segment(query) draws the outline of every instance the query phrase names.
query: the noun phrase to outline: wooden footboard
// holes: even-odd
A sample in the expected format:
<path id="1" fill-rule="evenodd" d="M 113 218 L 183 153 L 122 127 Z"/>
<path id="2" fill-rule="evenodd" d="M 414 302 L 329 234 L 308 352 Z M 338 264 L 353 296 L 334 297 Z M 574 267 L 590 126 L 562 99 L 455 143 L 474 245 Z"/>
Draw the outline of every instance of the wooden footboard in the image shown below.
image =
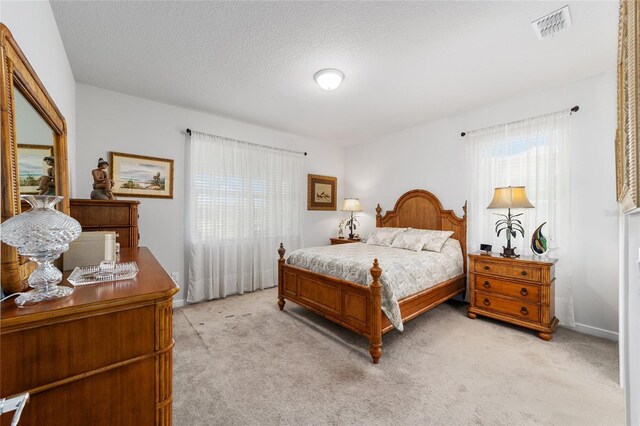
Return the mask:
<path id="1" fill-rule="evenodd" d="M 368 287 L 330 276 L 317 273 L 285 263 L 285 249 L 281 243 L 279 250 L 278 271 L 278 305 L 282 311 L 287 299 L 312 311 L 369 339 L 370 345 L 370 354 L 376 365 L 382 353 L 382 334 L 392 330 L 393 326 L 381 311 L 381 285 L 379 281 L 382 271 L 378 264 L 378 260 L 374 259 L 373 266 L 370 270 L 373 279 Z M 462 275 L 399 301 L 403 321 L 407 321 L 434 307 L 464 290 L 466 276 Z"/>
<path id="2" fill-rule="evenodd" d="M 278 271 L 278 304 L 281 310 L 285 307 L 285 298 L 296 303 L 369 339 L 370 343 L 370 353 L 375 364 L 381 356 L 382 336 L 381 286 L 379 279 L 382 272 L 375 258 L 371 273 L 373 279 L 369 287 L 314 272 L 286 264 L 284 259 L 285 249 L 281 243 L 279 250 Z"/>

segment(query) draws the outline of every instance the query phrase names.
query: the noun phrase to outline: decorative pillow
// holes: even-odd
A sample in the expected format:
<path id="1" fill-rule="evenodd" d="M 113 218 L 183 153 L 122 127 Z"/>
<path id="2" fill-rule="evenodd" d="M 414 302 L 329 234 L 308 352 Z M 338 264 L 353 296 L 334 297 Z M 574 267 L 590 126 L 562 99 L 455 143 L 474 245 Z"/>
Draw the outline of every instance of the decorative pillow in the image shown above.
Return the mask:
<path id="1" fill-rule="evenodd" d="M 430 230 L 416 229 L 410 228 L 405 232 L 411 233 L 425 235 L 426 237 L 423 249 L 427 251 L 441 252 L 443 246 L 448 239 L 453 235 L 453 231 L 446 231 Z"/>
<path id="2" fill-rule="evenodd" d="M 412 233 L 409 231 L 401 231 L 395 238 L 391 246 L 393 248 L 397 248 L 409 250 L 413 251 L 418 252 L 422 250 L 427 240 L 427 234 L 417 233 Z"/>
<path id="3" fill-rule="evenodd" d="M 366 244 L 371 245 L 376 245 L 388 247 L 392 245 L 394 238 L 403 230 L 400 228 L 376 228 L 376 230 L 371 234 L 367 240 Z"/>

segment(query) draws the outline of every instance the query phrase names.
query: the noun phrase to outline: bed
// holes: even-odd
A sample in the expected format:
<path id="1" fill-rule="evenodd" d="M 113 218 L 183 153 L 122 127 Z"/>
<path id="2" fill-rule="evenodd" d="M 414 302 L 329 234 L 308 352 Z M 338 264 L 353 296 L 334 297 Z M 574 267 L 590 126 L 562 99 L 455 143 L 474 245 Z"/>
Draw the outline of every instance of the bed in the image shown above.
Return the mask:
<path id="1" fill-rule="evenodd" d="M 383 282 L 381 264 L 385 265 L 385 258 L 391 257 L 390 252 L 377 248 L 349 247 L 366 245 L 359 243 L 331 246 L 335 249 L 324 248 L 308 249 L 302 260 L 296 259 L 298 263 L 311 269 L 287 263 L 285 256 L 286 251 L 282 244 L 278 250 L 278 307 L 283 310 L 287 299 L 367 338 L 370 343 L 369 352 L 376 365 L 382 354 L 382 335 L 395 328 L 402 329 L 402 324 L 464 291 L 466 286 L 466 203 L 464 208 L 464 216 L 460 219 L 452 210 L 444 210 L 439 200 L 430 192 L 423 190 L 412 190 L 402 195 L 395 204 L 394 209 L 383 214 L 379 204 L 376 209 L 376 227 L 410 228 L 452 231 L 451 240 L 456 242 L 462 258 L 457 276 L 444 273 L 435 274 L 444 281 L 438 282 L 429 282 L 426 289 L 407 295 L 402 295 L 395 300 L 397 308 L 396 316 L 390 314 L 389 296 L 386 285 L 383 299 Z M 360 259 L 352 258 L 352 262 L 362 262 L 361 256 L 367 254 L 376 255 L 369 271 L 371 280 L 368 286 L 364 285 L 362 275 L 358 273 L 343 275 L 354 280 L 344 279 L 314 270 L 328 272 L 320 267 L 311 267 L 323 263 L 321 256 L 334 257 L 341 254 L 336 251 L 343 250 L 345 260 L 359 253 Z M 426 254 L 406 256 L 413 261 L 426 262 Z M 425 281 L 433 278 L 424 276 Z M 312 260 L 317 255 L 317 261 Z"/>

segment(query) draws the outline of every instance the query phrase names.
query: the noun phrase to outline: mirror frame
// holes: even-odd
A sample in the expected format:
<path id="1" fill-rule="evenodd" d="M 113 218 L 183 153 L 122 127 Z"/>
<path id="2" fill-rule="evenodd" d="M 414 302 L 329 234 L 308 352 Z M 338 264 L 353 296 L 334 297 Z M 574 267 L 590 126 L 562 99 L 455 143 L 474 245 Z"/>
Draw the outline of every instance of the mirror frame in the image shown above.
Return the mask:
<path id="1" fill-rule="evenodd" d="M 0 178 L 2 183 L 2 191 L 0 200 L 1 220 L 5 220 L 21 213 L 21 201 L 19 195 L 19 182 L 15 120 L 15 90 L 19 90 L 50 127 L 53 132 L 53 146 L 55 161 L 56 194 L 64 197 L 59 206 L 60 211 L 69 214 L 69 183 L 66 121 L 23 53 L 7 27 L 0 22 L 0 57 L 2 61 L 2 71 L 0 75 L 0 132 L 2 140 L 1 149 Z M 1 279 L 2 289 L 7 293 L 23 291 L 28 287 L 26 280 L 34 267 L 33 263 L 18 255 L 16 249 L 3 243 L 1 247 Z"/>
<path id="2" fill-rule="evenodd" d="M 631 213 L 637 211 L 640 206 L 640 106 L 638 102 L 640 95 L 640 42 L 638 38 L 640 34 L 640 4 L 636 1 L 630 1 L 620 0 L 619 16 L 617 72 L 618 86 L 617 94 L 618 120 L 615 143 L 616 153 L 616 179 L 617 199 L 624 213 Z"/>

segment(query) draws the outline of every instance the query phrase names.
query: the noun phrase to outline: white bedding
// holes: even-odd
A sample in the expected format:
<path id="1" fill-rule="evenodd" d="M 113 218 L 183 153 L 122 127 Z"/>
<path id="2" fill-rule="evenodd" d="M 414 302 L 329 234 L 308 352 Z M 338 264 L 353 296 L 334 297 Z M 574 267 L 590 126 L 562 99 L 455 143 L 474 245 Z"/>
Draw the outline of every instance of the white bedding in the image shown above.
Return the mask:
<path id="1" fill-rule="evenodd" d="M 436 285 L 463 273 L 463 258 L 460 243 L 451 237 L 444 245 L 441 253 L 426 251 L 415 252 L 403 249 L 355 243 L 300 249 L 291 253 L 287 260 L 289 264 L 316 272 L 368 286 L 372 279 L 369 270 L 372 266 L 374 258 L 378 258 L 382 273 L 380 281 L 382 285 L 382 310 L 390 321 L 401 332 L 403 327 L 398 300 Z"/>

